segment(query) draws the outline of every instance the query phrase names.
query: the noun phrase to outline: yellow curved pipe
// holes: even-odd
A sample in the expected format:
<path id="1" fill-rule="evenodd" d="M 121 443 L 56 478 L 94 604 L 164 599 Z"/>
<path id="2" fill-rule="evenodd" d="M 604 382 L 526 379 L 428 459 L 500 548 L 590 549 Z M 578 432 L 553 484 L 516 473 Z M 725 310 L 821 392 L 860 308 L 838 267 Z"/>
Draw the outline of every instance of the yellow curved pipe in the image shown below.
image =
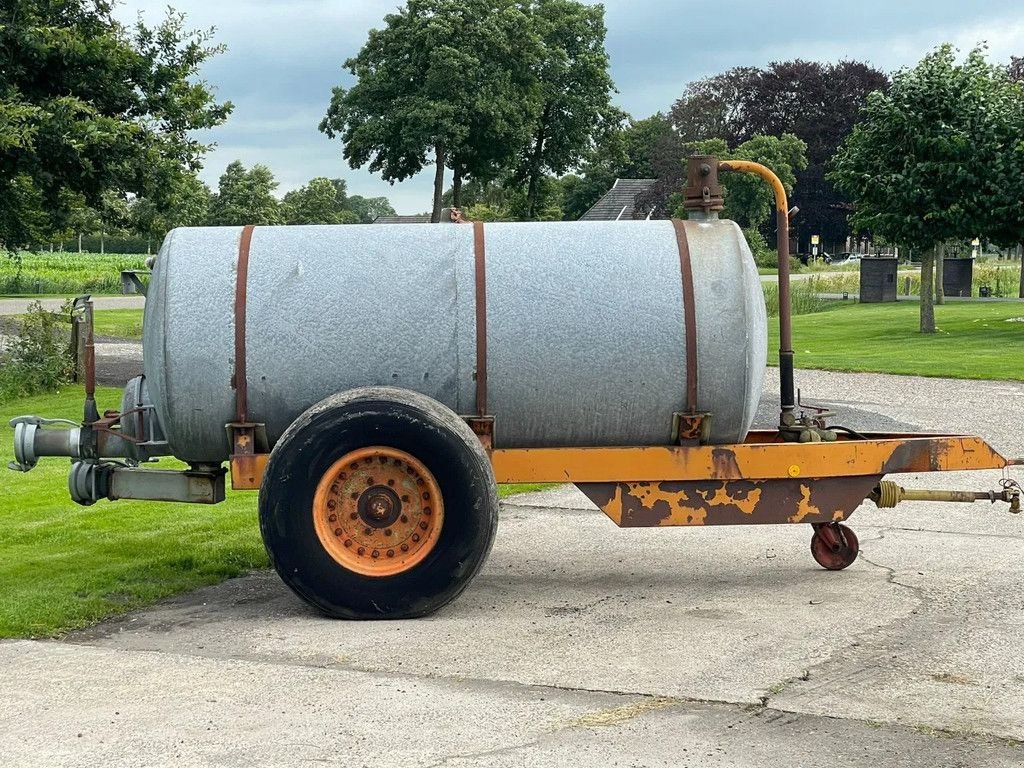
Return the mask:
<path id="1" fill-rule="evenodd" d="M 720 170 L 752 173 L 761 177 L 769 183 L 774 193 L 777 210 L 788 214 L 789 210 L 787 193 L 783 184 L 776 174 L 769 168 L 756 162 L 740 160 L 728 160 L 720 163 Z"/>

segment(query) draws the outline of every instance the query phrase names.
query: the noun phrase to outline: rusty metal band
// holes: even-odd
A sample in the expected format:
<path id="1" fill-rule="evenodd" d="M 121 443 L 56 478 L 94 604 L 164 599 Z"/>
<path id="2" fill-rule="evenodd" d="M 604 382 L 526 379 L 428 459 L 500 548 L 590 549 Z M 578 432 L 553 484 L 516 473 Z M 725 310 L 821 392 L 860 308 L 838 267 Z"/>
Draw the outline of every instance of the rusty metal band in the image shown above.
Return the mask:
<path id="1" fill-rule="evenodd" d="M 685 329 L 686 363 L 686 408 L 688 413 L 696 413 L 698 406 L 698 374 L 697 329 L 693 275 L 691 257 L 684 220 L 673 219 L 673 224 L 675 229 L 679 252 L 682 281 Z"/>
<path id="2" fill-rule="evenodd" d="M 482 417 L 487 415 L 487 366 L 488 362 L 487 347 L 487 300 L 486 277 L 485 238 L 483 222 L 474 222 L 475 285 L 476 325 L 476 396 L 477 414 Z"/>
<path id="3" fill-rule="evenodd" d="M 247 367 L 246 338 L 247 304 L 247 289 L 250 253 L 254 225 L 244 226 L 241 234 L 236 274 L 236 289 L 234 309 L 235 329 L 235 362 L 233 382 L 236 404 L 236 421 L 240 424 L 246 423 L 248 406 L 247 397 Z"/>

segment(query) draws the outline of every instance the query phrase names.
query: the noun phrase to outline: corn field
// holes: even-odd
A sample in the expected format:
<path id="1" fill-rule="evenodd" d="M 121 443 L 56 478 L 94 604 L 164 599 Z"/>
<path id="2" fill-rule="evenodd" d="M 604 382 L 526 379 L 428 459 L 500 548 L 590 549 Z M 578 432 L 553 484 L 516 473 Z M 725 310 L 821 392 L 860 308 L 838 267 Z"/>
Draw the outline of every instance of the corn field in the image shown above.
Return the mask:
<path id="1" fill-rule="evenodd" d="M 121 270 L 144 269 L 145 255 L 134 255 L 81 253 L 34 253 L 24 252 L 13 255 L 5 255 L 0 252 L 0 295 L 49 294 L 118 294 L 121 290 L 120 274 Z"/>

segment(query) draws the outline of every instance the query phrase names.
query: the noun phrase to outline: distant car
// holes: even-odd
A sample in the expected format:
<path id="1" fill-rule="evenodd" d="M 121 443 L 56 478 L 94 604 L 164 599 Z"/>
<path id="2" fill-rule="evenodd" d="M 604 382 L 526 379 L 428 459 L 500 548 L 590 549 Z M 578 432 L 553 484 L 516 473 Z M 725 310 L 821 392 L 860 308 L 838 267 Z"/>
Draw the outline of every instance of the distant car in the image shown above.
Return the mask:
<path id="1" fill-rule="evenodd" d="M 833 261 L 833 265 L 837 266 L 859 264 L 862 258 L 860 254 L 847 252 L 847 253 L 840 253 L 838 259 Z"/>

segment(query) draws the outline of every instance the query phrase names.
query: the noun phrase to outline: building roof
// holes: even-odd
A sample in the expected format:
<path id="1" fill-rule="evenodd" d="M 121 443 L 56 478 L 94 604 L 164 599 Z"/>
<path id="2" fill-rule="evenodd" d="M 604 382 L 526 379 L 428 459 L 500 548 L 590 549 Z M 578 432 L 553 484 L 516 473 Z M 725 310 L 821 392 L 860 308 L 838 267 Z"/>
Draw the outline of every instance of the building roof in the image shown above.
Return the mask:
<path id="1" fill-rule="evenodd" d="M 635 201 L 637 196 L 646 191 L 655 183 L 655 179 L 617 179 L 611 190 L 581 217 L 580 221 L 607 221 L 628 220 L 633 218 Z"/>
<path id="2" fill-rule="evenodd" d="M 431 215 L 397 215 L 395 216 L 379 216 L 374 220 L 373 224 L 412 224 L 431 223 Z"/>

